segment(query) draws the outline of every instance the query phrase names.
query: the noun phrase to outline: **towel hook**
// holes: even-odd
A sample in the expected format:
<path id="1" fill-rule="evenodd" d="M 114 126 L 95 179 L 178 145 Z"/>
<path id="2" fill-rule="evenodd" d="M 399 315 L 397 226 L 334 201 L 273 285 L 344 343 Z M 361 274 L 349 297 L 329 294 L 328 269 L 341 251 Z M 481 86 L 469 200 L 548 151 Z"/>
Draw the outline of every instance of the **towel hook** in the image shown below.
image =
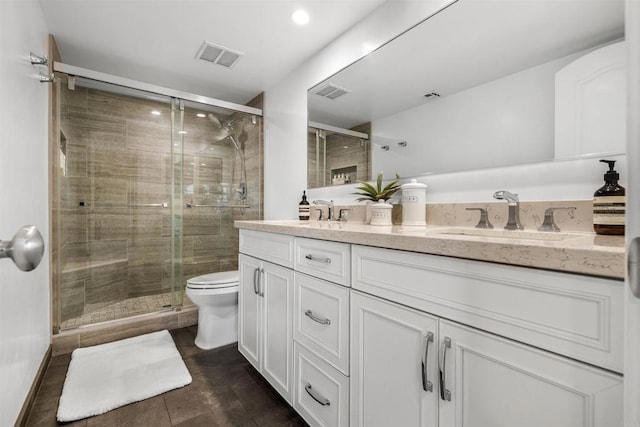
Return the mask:
<path id="1" fill-rule="evenodd" d="M 46 56 L 40 56 L 33 53 L 30 53 L 30 61 L 32 65 L 41 65 L 45 66 L 48 65 L 48 60 Z"/>

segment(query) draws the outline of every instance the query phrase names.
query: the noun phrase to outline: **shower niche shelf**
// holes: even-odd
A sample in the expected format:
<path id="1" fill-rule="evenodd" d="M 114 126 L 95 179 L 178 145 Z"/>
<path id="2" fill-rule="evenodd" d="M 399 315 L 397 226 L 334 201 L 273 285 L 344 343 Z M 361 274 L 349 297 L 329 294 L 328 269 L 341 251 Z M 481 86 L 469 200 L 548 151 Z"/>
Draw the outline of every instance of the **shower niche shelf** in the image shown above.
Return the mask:
<path id="1" fill-rule="evenodd" d="M 73 262 L 67 263 L 63 269 L 63 273 L 71 273 L 89 269 L 97 268 L 112 265 L 129 262 L 127 258 L 120 259 L 107 260 L 87 261 L 83 261 Z"/>

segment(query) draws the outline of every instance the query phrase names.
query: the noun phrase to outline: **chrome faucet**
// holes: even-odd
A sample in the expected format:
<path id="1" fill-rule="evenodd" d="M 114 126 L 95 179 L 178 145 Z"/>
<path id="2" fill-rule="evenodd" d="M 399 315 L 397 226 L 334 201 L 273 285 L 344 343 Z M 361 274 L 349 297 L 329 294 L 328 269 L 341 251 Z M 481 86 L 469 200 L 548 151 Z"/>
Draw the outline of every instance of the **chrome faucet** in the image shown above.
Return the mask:
<path id="1" fill-rule="evenodd" d="M 333 200 L 329 201 L 321 200 L 314 200 L 313 203 L 317 205 L 324 205 L 328 206 L 328 210 L 327 221 L 331 221 L 335 220 L 334 215 L 334 205 Z M 318 219 L 320 221 L 324 220 L 323 219 L 322 210 L 320 210 L 320 215 Z"/>
<path id="2" fill-rule="evenodd" d="M 525 228 L 520 224 L 519 213 L 519 199 L 517 194 L 508 191 L 502 190 L 501 191 L 497 191 L 493 194 L 493 198 L 500 200 L 504 200 L 508 202 L 508 219 L 507 223 L 503 229 L 510 230 L 521 230 Z"/>

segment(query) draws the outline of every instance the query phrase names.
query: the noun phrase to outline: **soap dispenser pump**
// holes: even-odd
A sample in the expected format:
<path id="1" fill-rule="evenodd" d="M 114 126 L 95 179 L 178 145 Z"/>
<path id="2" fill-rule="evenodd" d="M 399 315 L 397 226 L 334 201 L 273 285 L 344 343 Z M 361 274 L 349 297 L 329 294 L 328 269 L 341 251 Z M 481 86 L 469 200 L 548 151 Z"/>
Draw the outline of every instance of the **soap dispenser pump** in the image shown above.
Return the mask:
<path id="1" fill-rule="evenodd" d="M 604 174 L 605 184 L 594 193 L 593 208 L 593 215 L 594 230 L 597 234 L 610 235 L 624 235 L 625 224 L 625 189 L 618 184 L 619 177 L 619 173 L 614 170 L 616 160 L 600 160 L 600 162 L 607 163 L 610 169 Z"/>

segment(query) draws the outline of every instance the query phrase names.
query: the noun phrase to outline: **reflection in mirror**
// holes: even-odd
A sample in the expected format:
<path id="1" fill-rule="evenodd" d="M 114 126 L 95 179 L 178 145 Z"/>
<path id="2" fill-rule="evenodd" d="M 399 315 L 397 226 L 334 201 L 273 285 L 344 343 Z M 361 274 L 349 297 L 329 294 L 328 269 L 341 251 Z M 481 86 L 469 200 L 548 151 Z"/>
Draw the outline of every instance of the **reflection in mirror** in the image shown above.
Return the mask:
<path id="1" fill-rule="evenodd" d="M 515 2 L 475 0 L 460 0 L 349 67 L 310 89 L 308 96 L 309 120 L 349 129 L 361 123 L 371 123 L 372 172 L 399 173 L 402 177 L 504 166 L 580 156 L 619 153 L 624 151 L 625 81 L 624 54 L 624 2 L 620 0 L 549 1 L 524 0 Z"/>
<path id="2" fill-rule="evenodd" d="M 353 183 L 357 181 L 368 180 L 371 175 L 370 149 L 369 138 L 370 124 L 366 123 L 349 130 L 312 122 L 308 128 L 307 149 L 308 167 L 308 188 L 313 188 Z"/>

